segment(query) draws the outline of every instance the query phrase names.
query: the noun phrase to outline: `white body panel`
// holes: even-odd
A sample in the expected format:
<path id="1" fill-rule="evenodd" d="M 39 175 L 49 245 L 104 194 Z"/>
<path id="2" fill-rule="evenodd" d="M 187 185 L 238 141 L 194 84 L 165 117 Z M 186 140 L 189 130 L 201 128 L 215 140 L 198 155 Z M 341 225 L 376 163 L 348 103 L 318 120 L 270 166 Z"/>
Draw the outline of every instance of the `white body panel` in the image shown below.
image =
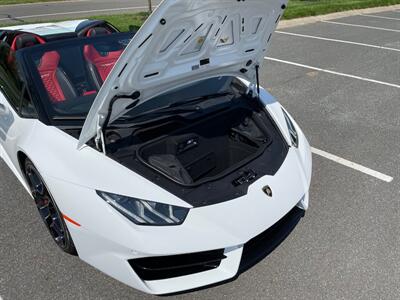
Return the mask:
<path id="1" fill-rule="evenodd" d="M 21 119 L 10 106 L 2 92 L 0 90 L 0 156 L 6 163 L 29 193 L 31 191 L 25 181 L 24 176 L 19 165 L 17 154 L 19 151 L 23 151 L 20 145 L 29 144 L 30 137 L 35 128 L 36 120 Z"/>
<path id="2" fill-rule="evenodd" d="M 27 32 L 41 36 L 45 36 L 50 35 L 57 34 L 74 33 L 77 27 L 83 22 L 87 21 L 87 18 L 82 20 L 78 20 L 58 22 L 23 25 L 19 25 L 7 27 L 0 28 L 0 30 L 20 31 Z"/>
<path id="3" fill-rule="evenodd" d="M 0 155 L 29 192 L 18 157 L 21 152 L 32 161 L 40 173 L 61 212 L 82 226 L 66 222 L 80 258 L 101 271 L 130 286 L 148 293 L 161 294 L 183 291 L 219 282 L 233 277 L 237 274 L 242 257 L 243 245 L 275 224 L 296 206 L 306 210 L 308 206 L 308 192 L 311 180 L 312 166 L 310 146 L 298 125 L 293 121 L 298 133 L 299 147 L 290 147 L 285 161 L 274 176 L 263 176 L 251 184 L 246 195 L 218 204 L 194 208 L 186 202 L 136 173 L 94 149 L 83 145 L 96 134 L 102 117 L 118 86 L 119 91 L 127 94 L 138 90 L 142 96 L 139 101 L 144 101 L 171 88 L 218 75 L 232 75 L 241 78 L 250 90 L 254 88 L 255 63 L 261 63 L 265 47 L 265 40 L 274 29 L 282 11 L 281 5 L 287 3 L 273 0 L 220 1 L 214 0 L 201 1 L 166 0 L 132 41 L 102 88 L 88 117 L 81 140 L 82 149 L 77 149 L 78 140 L 57 128 L 45 125 L 36 119 L 23 119 L 15 112 L 0 91 Z M 156 57 L 156 63 L 151 59 L 156 49 L 145 47 L 145 51 L 133 51 L 151 32 L 157 39 L 148 41 L 154 47 L 164 45 L 169 35 L 158 27 L 177 23 L 177 28 L 184 23 L 195 32 L 198 25 L 224 23 L 222 15 L 240 19 L 241 9 L 246 17 L 263 16 L 266 22 L 258 37 L 261 41 L 246 40 L 247 28 L 243 32 L 245 43 L 234 43 L 226 55 L 220 55 L 220 50 L 214 47 L 217 41 L 204 39 L 204 46 L 198 56 L 191 54 L 188 59 L 175 61 L 166 57 L 184 49 L 172 47 L 171 54 L 166 50 L 164 54 Z M 212 270 L 191 275 L 162 280 L 144 281 L 137 275 L 128 263 L 130 259 L 184 254 L 206 251 L 224 248 L 226 257 L 218 267 Z M 189 208 L 189 213 L 182 225 L 158 227 L 136 225 L 114 209 L 97 194 L 96 190 L 177 206 Z M 275 122 L 287 143 L 291 146 L 291 139 L 281 105 L 265 90 L 261 88 L 260 99 Z M 160 77 L 148 81 L 138 77 L 152 70 L 154 66 L 160 67 Z M 211 62 L 189 75 L 194 62 L 209 57 Z M 128 101 L 123 105 L 118 105 L 114 116 L 120 115 L 132 101 Z M 254 61 L 245 75 L 239 71 L 248 60 Z M 263 189 L 267 185 L 274 191 L 271 197 L 266 196 Z M 251 45 L 258 49 L 244 55 L 242 50 Z M 41 30 L 39 26 L 32 25 L 31 29 L 25 26 L 24 30 Z M 167 20 L 167 25 L 159 23 L 163 17 Z M 131 59 L 137 63 L 132 65 L 125 66 Z M 215 28 L 214 37 L 220 38 Z M 186 33 L 177 39 L 187 38 Z M 125 74 L 118 78 L 123 68 Z M 259 13 L 257 9 L 269 9 Z M 78 26 L 71 23 L 63 26 Z"/>
<path id="4" fill-rule="evenodd" d="M 22 151 L 31 159 L 41 174 L 61 211 L 82 225 L 81 227 L 67 223 L 80 258 L 95 267 L 125 284 L 148 293 L 159 294 L 170 293 L 195 288 L 229 279 L 236 275 L 240 263 L 243 244 L 273 225 L 294 207 L 298 204 L 304 208 L 308 208 L 308 193 L 311 177 L 311 154 L 309 145 L 299 127 L 300 148 L 291 148 L 283 165 L 275 176 L 264 176 L 251 185 L 247 195 L 230 201 L 210 206 L 192 209 L 183 225 L 168 227 L 143 227 L 135 225 L 112 208 L 96 194 L 95 189 L 186 207 L 190 205 L 93 149 L 86 147 L 80 151 L 76 149 L 76 140 L 55 127 L 46 126 L 37 120 L 20 119 L 0 94 L 0 103 L 6 104 L 9 115 L 6 119 L 2 113 L 0 119 L 0 153 L 20 181 L 26 186 L 18 161 L 17 152 Z M 143 282 L 134 272 L 126 260 L 134 258 L 181 254 L 211 250 L 224 248 L 227 257 L 217 269 L 192 275 L 164 280 Z M 288 139 L 288 134 L 280 104 L 266 91 L 261 90 L 262 99 L 271 115 Z M 267 198 L 261 189 L 268 184 L 274 191 L 273 198 Z"/>

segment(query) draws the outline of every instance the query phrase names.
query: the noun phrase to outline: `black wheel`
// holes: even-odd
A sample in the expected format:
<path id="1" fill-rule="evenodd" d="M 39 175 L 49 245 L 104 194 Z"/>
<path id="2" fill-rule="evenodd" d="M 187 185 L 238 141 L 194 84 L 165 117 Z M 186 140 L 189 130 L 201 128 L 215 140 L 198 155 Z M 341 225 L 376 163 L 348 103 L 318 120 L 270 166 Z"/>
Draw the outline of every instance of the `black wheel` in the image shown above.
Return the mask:
<path id="1" fill-rule="evenodd" d="M 76 255 L 77 253 L 72 239 L 61 213 L 46 186 L 38 171 L 30 160 L 26 159 L 24 164 L 25 170 L 25 175 L 37 207 L 41 217 L 49 231 L 53 239 L 60 248 L 65 252 L 69 254 Z"/>

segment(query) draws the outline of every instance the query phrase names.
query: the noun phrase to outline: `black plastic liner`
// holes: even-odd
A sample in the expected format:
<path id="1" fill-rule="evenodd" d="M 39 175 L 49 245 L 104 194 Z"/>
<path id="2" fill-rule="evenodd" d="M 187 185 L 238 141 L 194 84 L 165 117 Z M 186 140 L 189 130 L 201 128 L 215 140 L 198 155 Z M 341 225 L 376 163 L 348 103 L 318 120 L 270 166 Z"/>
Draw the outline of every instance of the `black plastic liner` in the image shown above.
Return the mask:
<path id="1" fill-rule="evenodd" d="M 131 266 L 141 279 L 146 281 L 167 279 L 182 276 L 203 272 L 215 269 L 219 267 L 225 257 L 223 249 L 209 251 L 179 255 L 133 259 L 128 261 Z M 283 242 L 298 224 L 305 214 L 304 210 L 295 207 L 275 224 L 264 232 L 244 244 L 238 275 L 246 271 L 266 257 Z"/>
<path id="2" fill-rule="evenodd" d="M 150 167 L 152 167 L 178 183 L 188 186 L 195 186 L 210 180 L 214 180 L 228 173 L 233 169 L 262 153 L 267 146 L 272 142 L 268 132 L 260 129 L 256 122 L 261 123 L 250 109 L 237 108 L 217 114 L 177 131 L 170 135 L 157 139 L 146 144 L 139 149 L 139 158 Z"/>
<path id="3" fill-rule="evenodd" d="M 128 261 L 131 266 L 140 278 L 147 281 L 167 279 L 203 272 L 218 268 L 222 260 L 226 258 L 224 254 L 224 249 L 217 250 L 172 256 L 154 257 L 134 259 Z"/>
<path id="4" fill-rule="evenodd" d="M 239 273 L 243 273 L 266 257 L 278 247 L 290 234 L 305 215 L 305 211 L 297 207 L 295 207 L 280 220 L 267 230 L 252 239 L 245 244 L 243 248 L 242 258 L 239 269 Z"/>
<path id="5" fill-rule="evenodd" d="M 253 182 L 266 175 L 273 175 L 279 170 L 287 155 L 289 147 L 267 112 L 256 99 L 248 98 L 243 96 L 232 100 L 231 105 L 224 109 L 219 109 L 209 113 L 188 115 L 182 115 L 160 118 L 133 129 L 126 129 L 113 132 L 109 130 L 107 134 L 120 136 L 117 142 L 108 144 L 108 156 L 195 207 L 212 205 L 231 200 L 246 195 L 249 187 Z"/>

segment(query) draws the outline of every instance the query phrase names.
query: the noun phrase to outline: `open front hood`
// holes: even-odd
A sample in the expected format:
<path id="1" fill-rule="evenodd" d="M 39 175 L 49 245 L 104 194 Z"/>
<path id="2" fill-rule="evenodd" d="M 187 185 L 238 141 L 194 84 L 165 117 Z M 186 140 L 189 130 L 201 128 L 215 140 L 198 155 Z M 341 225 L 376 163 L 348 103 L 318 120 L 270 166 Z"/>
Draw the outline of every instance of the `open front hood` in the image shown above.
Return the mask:
<path id="1" fill-rule="evenodd" d="M 270 38 L 287 4 L 286 0 L 164 0 L 140 29 L 127 47 L 100 90 L 88 115 L 81 134 L 78 148 L 100 133 L 112 104 L 112 113 L 108 121 L 112 122 L 132 108 L 133 103 L 141 104 L 156 96 L 175 88 L 203 79 L 228 75 L 240 77 L 254 84 L 256 77 L 256 67 L 261 65 L 267 50 Z"/>

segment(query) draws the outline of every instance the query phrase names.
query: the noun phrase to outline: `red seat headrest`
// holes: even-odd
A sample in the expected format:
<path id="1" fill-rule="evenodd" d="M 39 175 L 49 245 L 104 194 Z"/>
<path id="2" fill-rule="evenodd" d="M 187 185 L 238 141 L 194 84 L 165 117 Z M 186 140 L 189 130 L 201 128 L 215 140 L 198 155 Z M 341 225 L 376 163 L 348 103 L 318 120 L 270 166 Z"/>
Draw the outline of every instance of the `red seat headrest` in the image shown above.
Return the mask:
<path id="1" fill-rule="evenodd" d="M 45 44 L 45 41 L 40 37 L 34 34 L 26 33 L 22 33 L 16 36 L 15 36 L 13 41 L 11 47 L 12 50 L 16 51 L 23 48 L 34 46 L 40 44 Z"/>
<path id="2" fill-rule="evenodd" d="M 96 27 L 89 29 L 86 34 L 86 37 L 92 37 L 106 35 L 111 34 L 111 33 L 108 29 L 101 27 Z"/>

